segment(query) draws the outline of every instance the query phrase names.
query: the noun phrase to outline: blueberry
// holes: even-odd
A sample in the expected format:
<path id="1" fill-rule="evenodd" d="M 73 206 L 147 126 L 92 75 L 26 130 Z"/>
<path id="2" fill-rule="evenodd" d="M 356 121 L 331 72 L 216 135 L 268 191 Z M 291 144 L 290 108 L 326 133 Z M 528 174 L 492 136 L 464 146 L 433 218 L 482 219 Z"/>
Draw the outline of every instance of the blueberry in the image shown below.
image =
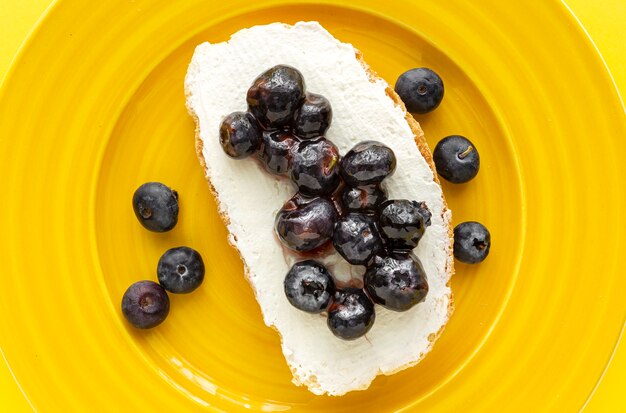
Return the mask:
<path id="1" fill-rule="evenodd" d="M 195 290 L 203 281 L 205 273 L 205 268 L 202 258 L 198 252 L 188 247 L 179 247 L 170 249 L 163 254 L 159 260 L 157 268 L 157 274 L 159 282 L 166 290 L 175 293 L 189 293 Z"/>
<path id="2" fill-rule="evenodd" d="M 471 221 L 461 223 L 454 228 L 454 242 L 453 249 L 455 258 L 464 263 L 473 264 L 482 262 L 487 256 L 490 250 L 491 239 L 490 234 L 486 227 L 478 222 Z"/>
<path id="3" fill-rule="evenodd" d="M 354 265 L 367 265 L 374 256 L 383 251 L 383 242 L 377 228 L 373 217 L 360 213 L 352 212 L 341 218 L 336 224 L 333 236 L 333 244 L 338 253 L 344 257 L 348 262 Z"/>
<path id="4" fill-rule="evenodd" d="M 407 71 L 400 75 L 395 85 L 395 91 L 401 98 L 409 112 L 420 114 L 424 114 L 430 112 L 438 107 L 443 98 L 444 92 L 444 87 L 442 79 L 433 71 L 427 68 L 416 68 Z"/>
<path id="5" fill-rule="evenodd" d="M 285 293 L 290 303 L 295 307 L 303 311 L 311 313 L 320 313 L 326 310 L 330 302 L 335 290 L 334 282 L 330 273 L 323 265 L 313 260 L 307 260 L 294 264 L 287 274 L 284 281 L 284 287 Z"/>
<path id="6" fill-rule="evenodd" d="M 291 177 L 301 193 L 307 196 L 316 196 L 327 195 L 331 193 L 336 189 L 340 182 L 339 169 L 339 164 L 340 158 L 338 149 L 333 143 L 323 138 L 301 142 L 293 153 L 293 166 L 291 172 Z"/>
<path id="7" fill-rule="evenodd" d="M 226 116 L 220 124 L 219 135 L 220 143 L 225 153 L 229 156 L 236 159 L 242 159 L 256 152 L 261 147 L 261 131 L 256 120 L 250 113 L 244 112 L 235 112 Z"/>
<path id="8" fill-rule="evenodd" d="M 164 321 L 168 314 L 170 305 L 169 298 L 164 288 L 160 285 L 152 281 L 139 281 L 131 285 L 126 291 L 123 296 L 121 305 L 123 316 L 134 326 L 138 328 L 145 329 L 155 327 Z"/>
<path id="9" fill-rule="evenodd" d="M 295 68 L 284 65 L 278 65 L 269 69 L 256 78 L 247 93 L 247 102 L 250 111 L 265 128 L 274 129 L 283 128 L 291 123 L 296 111 L 305 99 L 305 84 L 301 73 Z"/>
<path id="10" fill-rule="evenodd" d="M 405 311 L 424 300 L 429 290 L 425 272 L 419 259 L 413 253 L 392 253 L 388 256 L 376 257 L 375 264 L 368 269 L 364 277 L 365 286 L 373 301 L 391 310 L 398 311 Z"/>
<path id="11" fill-rule="evenodd" d="M 386 240 L 387 246 L 393 250 L 411 250 L 417 246 L 419 241 L 425 232 L 426 227 L 430 225 L 431 214 L 426 205 L 417 201 L 401 200 L 390 200 L 383 203 L 380 208 L 379 215 L 379 223 L 381 231 Z"/>
<path id="12" fill-rule="evenodd" d="M 354 146 L 344 157 L 341 162 L 340 167 L 341 175 L 347 184 L 354 187 L 380 183 L 386 177 L 392 175 L 396 167 L 396 160 L 394 152 L 388 147 L 379 142 L 373 141 L 363 141 Z"/>
<path id="13" fill-rule="evenodd" d="M 296 113 L 293 124 L 294 133 L 299 137 L 303 139 L 308 139 L 323 136 L 331 124 L 332 116 L 332 111 L 330 103 L 324 96 L 311 93 L 307 93 L 303 104 Z"/>
<path id="14" fill-rule="evenodd" d="M 362 289 L 351 288 L 347 288 L 343 290 L 337 290 L 334 295 L 333 300 L 329 308 L 327 323 L 329 328 L 333 334 L 339 338 L 346 340 L 354 340 L 366 334 L 374 324 L 375 318 L 374 304 L 367 296 Z"/>
<path id="15" fill-rule="evenodd" d="M 345 186 L 341 193 L 341 203 L 344 208 L 349 211 L 375 212 L 382 203 L 386 201 L 388 197 L 387 192 L 381 185 L 370 185 L 366 186 L 355 187 Z"/>
<path id="16" fill-rule="evenodd" d="M 262 138 L 263 143 L 260 157 L 268 172 L 278 175 L 283 175 L 288 173 L 291 168 L 293 157 L 293 152 L 298 145 L 297 139 L 287 131 L 278 130 L 276 131 L 263 131 Z"/>
<path id="17" fill-rule="evenodd" d="M 438 174 L 449 182 L 456 183 L 464 183 L 469 181 L 477 175 L 480 165 L 480 158 L 477 149 L 467 138 L 457 135 L 453 135 L 444 138 L 438 142 L 433 152 L 433 158 Z"/>
<path id="18" fill-rule="evenodd" d="M 158 182 L 149 182 L 140 186 L 134 193 L 132 202 L 134 211 L 139 221 L 146 229 L 156 232 L 165 232 L 171 230 L 177 224 L 179 208 L 177 192 L 163 184 Z"/>
<path id="19" fill-rule="evenodd" d="M 284 245 L 293 250 L 300 251 L 311 251 L 321 247 L 325 244 L 332 238 L 334 226 L 337 219 L 337 212 L 332 202 L 325 198 L 320 197 L 311 199 L 305 198 L 298 194 L 287 202 L 278 213 L 275 220 L 275 230 L 279 238 Z"/>

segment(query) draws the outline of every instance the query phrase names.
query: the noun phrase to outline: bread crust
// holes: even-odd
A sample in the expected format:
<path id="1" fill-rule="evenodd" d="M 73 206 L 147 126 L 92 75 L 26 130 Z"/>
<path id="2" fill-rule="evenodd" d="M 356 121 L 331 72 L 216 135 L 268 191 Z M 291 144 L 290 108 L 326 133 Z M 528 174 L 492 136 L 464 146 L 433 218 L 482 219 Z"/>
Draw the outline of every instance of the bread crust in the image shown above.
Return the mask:
<path id="1" fill-rule="evenodd" d="M 388 84 L 385 92 L 391 100 L 405 112 L 405 118 L 414 136 L 414 140 L 416 145 L 432 171 L 435 183 L 440 184 L 430 150 L 424 136 L 424 133 L 419 124 L 407 110 L 401 99 Z M 200 136 L 200 123 L 197 115 L 191 107 L 187 105 L 188 112 L 196 124 L 195 133 L 195 149 L 199 162 L 203 169 L 211 192 L 218 205 L 218 212 L 227 227 L 231 218 L 221 212 L 219 196 L 208 175 L 206 161 L 203 154 L 203 142 Z M 447 253 L 446 270 L 449 280 L 446 286 L 450 287 L 450 280 L 454 273 L 453 244 L 453 232 L 451 222 L 451 213 L 443 196 L 442 197 L 443 206 L 441 217 L 448 230 L 449 245 Z M 446 327 L 447 321 L 436 334 L 431 334 L 428 338 L 430 345 L 423 351 L 418 359 L 413 362 L 408 363 L 391 372 L 385 373 L 379 370 L 377 375 L 390 375 L 415 365 L 419 363 L 431 350 L 434 343 Z M 295 369 L 291 364 L 287 363 L 292 373 L 294 384 L 308 388 L 315 387 L 315 377 L 300 377 Z M 355 54 L 357 59 L 366 71 L 369 79 L 373 83 L 383 80 L 364 60 L 361 52 L 355 48 Z M 250 282 L 250 269 L 234 242 L 231 234 L 227 241 L 239 254 L 244 266 L 244 275 L 247 281 Z M 454 310 L 453 293 L 450 291 L 447 315 L 448 321 Z M 281 332 L 273 325 L 269 326 L 279 334 L 281 345 L 283 340 Z M 371 383 L 367 383 L 364 387 L 352 389 L 352 391 L 367 389 Z M 190 91 L 185 89 L 186 100 L 188 103 Z M 256 292 L 253 287 L 253 292 L 257 301 Z M 284 24 L 285 28 L 293 26 Z"/>

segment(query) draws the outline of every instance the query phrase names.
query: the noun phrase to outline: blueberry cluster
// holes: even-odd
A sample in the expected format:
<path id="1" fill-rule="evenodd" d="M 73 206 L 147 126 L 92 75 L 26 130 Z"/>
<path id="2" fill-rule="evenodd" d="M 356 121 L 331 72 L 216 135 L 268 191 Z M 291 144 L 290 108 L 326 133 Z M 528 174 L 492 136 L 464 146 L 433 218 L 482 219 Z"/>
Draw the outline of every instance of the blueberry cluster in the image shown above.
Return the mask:
<path id="1" fill-rule="evenodd" d="M 154 327 L 162 323 L 169 313 L 170 301 L 167 292 L 183 294 L 193 292 L 204 280 L 205 268 L 201 255 L 194 249 L 183 246 L 167 250 L 160 258 L 157 267 L 157 276 L 159 283 L 148 280 L 139 281 L 132 284 L 124 293 L 121 306 L 122 312 L 126 319 L 135 327 L 145 329 Z M 159 182 L 149 182 L 140 186 L 135 192 L 133 198 L 133 208 L 139 221 L 146 229 L 156 232 L 165 232 L 173 229 L 177 222 L 179 209 L 177 192 Z"/>
<path id="2" fill-rule="evenodd" d="M 271 174 L 288 176 L 299 190 L 278 212 L 275 219 L 275 232 L 284 246 L 300 254 L 321 254 L 332 244 L 337 252 L 350 264 L 367 266 L 362 288 L 347 287 L 339 288 L 329 270 L 317 261 L 309 259 L 296 263 L 289 271 L 284 280 L 285 293 L 290 303 L 299 309 L 311 313 L 328 312 L 327 325 L 337 337 L 348 340 L 360 337 L 370 330 L 375 318 L 374 302 L 394 311 L 405 311 L 424 300 L 429 288 L 422 264 L 412 252 L 430 224 L 431 213 L 424 203 L 406 200 L 389 200 L 382 181 L 395 172 L 396 156 L 388 146 L 376 141 L 359 142 L 342 158 L 337 147 L 324 136 L 332 121 L 332 111 L 329 101 L 321 95 L 306 92 L 304 79 L 298 69 L 280 64 L 268 70 L 255 79 L 247 94 L 248 111 L 232 113 L 224 118 L 220 126 L 220 144 L 228 156 L 239 160 L 254 154 Z"/>

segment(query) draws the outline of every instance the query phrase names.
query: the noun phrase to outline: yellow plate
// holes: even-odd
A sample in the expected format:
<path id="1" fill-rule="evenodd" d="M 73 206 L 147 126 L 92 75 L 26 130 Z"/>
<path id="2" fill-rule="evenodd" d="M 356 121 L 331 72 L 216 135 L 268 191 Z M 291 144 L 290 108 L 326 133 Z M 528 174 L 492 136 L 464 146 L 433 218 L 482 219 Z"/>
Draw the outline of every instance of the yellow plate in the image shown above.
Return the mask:
<path id="1" fill-rule="evenodd" d="M 623 140 L 626 132 L 623 106 L 598 55 L 568 10 L 559 2 L 398 1 L 391 7 L 374 0 L 343 6 L 335 0 L 312 5 L 272 1 L 140 1 L 83 2 L 59 0 L 30 38 L 8 76 L 0 95 L 0 167 L 3 173 L 3 291 L 0 297 L 0 347 L 27 398 L 40 411 L 343 411 L 482 411 L 577 410 L 585 403 L 607 363 L 624 322 L 626 280 L 619 264 L 624 245 L 626 194 Z M 195 157 L 193 146 L 194 124 L 185 112 L 182 79 L 195 45 L 203 41 L 221 41 L 240 28 L 275 21 L 319 20 L 338 38 L 359 47 L 372 67 L 391 83 L 409 67 L 428 66 L 443 75 L 447 95 L 438 111 L 419 117 L 431 145 L 446 134 L 465 134 L 477 144 L 483 161 L 480 175 L 466 186 L 443 185 L 456 222 L 473 219 L 486 223 L 495 241 L 488 261 L 473 267 L 458 264 L 453 284 L 457 311 L 431 354 L 420 365 L 393 376 L 377 378 L 370 389 L 340 398 L 318 397 L 292 385 L 275 333 L 263 325 L 259 309 L 243 277 L 239 257 L 225 242 L 226 233 Z M 121 295 L 130 282 L 155 278 L 156 261 L 165 248 L 189 244 L 204 255 L 208 272 L 204 286 L 190 296 L 173 296 L 169 320 L 150 332 L 128 328 L 119 311 Z M 181 193 L 181 221 L 170 234 L 152 234 L 139 227 L 129 203 L 135 187 L 148 180 L 162 180 Z"/>

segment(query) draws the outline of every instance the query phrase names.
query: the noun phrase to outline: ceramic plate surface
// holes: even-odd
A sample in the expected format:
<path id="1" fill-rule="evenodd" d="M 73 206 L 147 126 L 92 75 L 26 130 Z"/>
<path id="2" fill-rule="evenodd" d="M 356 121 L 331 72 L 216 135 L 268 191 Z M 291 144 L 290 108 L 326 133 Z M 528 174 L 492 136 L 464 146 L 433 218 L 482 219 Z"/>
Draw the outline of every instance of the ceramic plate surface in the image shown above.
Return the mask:
<path id="1" fill-rule="evenodd" d="M 246 411 L 339 412 L 428 411 L 544 410 L 575 411 L 585 403 L 608 362 L 624 320 L 623 231 L 626 226 L 624 139 L 626 135 L 623 107 L 599 56 L 567 9 L 559 2 L 440 1 L 354 2 L 323 1 L 312 4 L 275 1 L 129 1 L 85 2 L 60 0 L 37 27 L 14 64 L 0 93 L 0 164 L 3 172 L 2 293 L 0 300 L 1 347 L 14 374 L 32 405 L 40 411 Z M 471 219 L 485 223 L 491 229 L 493 245 L 489 258 L 479 266 L 458 265 L 452 284 L 457 310 L 431 353 L 416 367 L 374 381 L 370 389 L 339 398 L 319 397 L 293 385 L 275 332 L 265 326 L 237 254 L 231 247 L 194 152 L 194 125 L 184 106 L 183 77 L 196 44 L 223 41 L 241 28 L 278 21 L 293 23 L 299 20 L 318 20 L 341 41 L 351 42 L 363 52 L 365 60 L 392 85 L 404 70 L 422 65 L 435 69 L 446 82 L 445 100 L 434 113 L 417 117 L 432 148 L 446 134 L 467 135 L 481 152 L 481 172 L 469 185 L 442 185 L 456 223 Z M 190 296 L 171 296 L 171 314 L 165 323 L 149 332 L 129 328 L 119 310 L 122 293 L 134 280 L 155 279 L 156 262 L 165 249 L 185 244 L 200 250 L 208 269 L 204 285 Z M 138 224 L 130 206 L 133 191 L 145 181 L 161 181 L 179 190 L 182 209 L 178 226 L 169 234 L 148 233 Z"/>

